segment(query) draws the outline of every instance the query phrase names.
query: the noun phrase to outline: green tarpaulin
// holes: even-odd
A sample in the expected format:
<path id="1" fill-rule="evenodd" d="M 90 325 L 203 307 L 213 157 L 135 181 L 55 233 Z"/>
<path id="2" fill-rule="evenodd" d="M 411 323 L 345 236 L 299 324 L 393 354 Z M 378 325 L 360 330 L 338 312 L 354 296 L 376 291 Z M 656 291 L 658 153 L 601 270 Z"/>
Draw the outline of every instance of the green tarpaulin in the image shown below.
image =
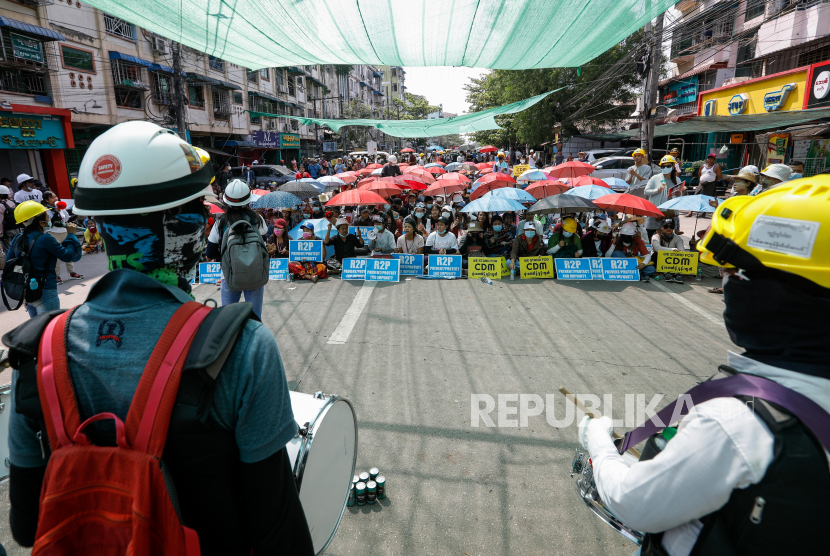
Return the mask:
<path id="1" fill-rule="evenodd" d="M 495 116 L 520 112 L 536 104 L 552 93 L 562 89 L 558 89 L 503 106 L 459 116 L 428 120 L 387 120 L 365 119 L 333 119 L 311 118 L 248 111 L 252 117 L 277 117 L 295 119 L 303 125 L 311 125 L 316 124 L 328 127 L 337 132 L 344 126 L 365 126 L 374 127 L 390 136 L 406 138 L 433 137 L 452 134 L 488 130 L 501 129 L 495 120 Z"/>
<path id="2" fill-rule="evenodd" d="M 168 38 L 214 56 L 251 69 L 314 64 L 375 64 L 409 66 L 460 66 L 511 69 L 581 66 L 615 45 L 675 4 L 676 0 L 90 0 L 84 3 Z"/>

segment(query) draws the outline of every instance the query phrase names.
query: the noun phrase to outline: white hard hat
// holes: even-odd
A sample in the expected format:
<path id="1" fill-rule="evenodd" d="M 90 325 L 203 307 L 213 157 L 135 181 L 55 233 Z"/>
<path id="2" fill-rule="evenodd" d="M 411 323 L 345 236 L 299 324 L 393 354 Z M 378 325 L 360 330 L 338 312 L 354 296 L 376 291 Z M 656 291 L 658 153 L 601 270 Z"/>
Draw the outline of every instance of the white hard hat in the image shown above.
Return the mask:
<path id="1" fill-rule="evenodd" d="M 531 221 L 526 221 L 524 225 L 524 229 L 526 230 L 531 229 L 531 230 L 535 229 L 535 226 L 533 222 Z"/>
<path id="2" fill-rule="evenodd" d="M 397 157 L 393 155 L 390 155 L 388 159 L 390 163 L 394 163 L 393 164 L 397 163 Z"/>
<path id="3" fill-rule="evenodd" d="M 26 173 L 23 173 L 17 176 L 17 183 L 20 184 L 25 183 L 23 182 L 34 180 L 34 178 Z"/>
<path id="4" fill-rule="evenodd" d="M 254 164 L 259 164 L 259 161 L 257 160 L 255 160 L 251 163 Z"/>
<path id="5" fill-rule="evenodd" d="M 768 166 L 761 171 L 761 175 L 767 176 L 781 180 L 782 182 L 787 181 L 790 179 L 793 170 L 788 166 L 784 164 L 773 164 Z"/>
<path id="6" fill-rule="evenodd" d="M 749 165 L 744 167 L 739 171 L 742 172 L 750 172 L 755 174 L 759 174 L 759 169 L 754 165 Z"/>
<path id="7" fill-rule="evenodd" d="M 11 191 L 7 186 L 1 185 L 0 186 L 0 195 L 11 195 Z"/>
<path id="8" fill-rule="evenodd" d="M 227 206 L 246 206 L 252 201 L 250 189 L 246 183 L 239 179 L 233 179 L 227 186 L 224 192 L 223 201 Z"/>
<path id="9" fill-rule="evenodd" d="M 606 234 L 611 232 L 611 228 L 606 221 L 597 220 L 593 226 L 598 232 L 602 233 L 606 233 Z"/>
<path id="10" fill-rule="evenodd" d="M 150 122 L 137 120 L 121 123 L 111 128 L 94 140 L 85 154 L 78 173 L 78 184 L 74 193 L 74 213 L 84 216 L 138 214 L 169 209 L 201 197 L 216 201 L 209 183 L 214 173 L 209 165 L 205 165 L 193 147 L 174 132 Z"/>

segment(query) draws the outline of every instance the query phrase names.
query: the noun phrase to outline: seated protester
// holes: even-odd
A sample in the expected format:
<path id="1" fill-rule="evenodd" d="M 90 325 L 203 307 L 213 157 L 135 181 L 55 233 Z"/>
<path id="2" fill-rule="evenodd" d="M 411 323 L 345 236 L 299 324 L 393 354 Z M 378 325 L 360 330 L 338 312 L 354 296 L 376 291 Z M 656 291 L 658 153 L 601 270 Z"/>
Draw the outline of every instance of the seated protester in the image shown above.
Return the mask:
<path id="1" fill-rule="evenodd" d="M 396 218 L 403 219 L 409 216 L 410 211 L 404 207 L 403 200 L 397 196 L 396 198 L 392 199 L 392 210 L 397 214 Z"/>
<path id="2" fill-rule="evenodd" d="M 434 201 L 433 197 L 429 196 L 425 196 L 422 202 L 424 203 L 429 215 L 429 213 L 434 205 Z"/>
<path id="3" fill-rule="evenodd" d="M 490 227 L 490 218 L 487 212 L 478 212 L 475 219 L 480 225 L 485 232 L 489 231 Z"/>
<path id="4" fill-rule="evenodd" d="M 646 282 L 650 281 L 649 276 L 655 274 L 655 267 L 649 264 L 651 260 L 651 255 L 647 250 L 644 243 L 637 230 L 637 224 L 634 222 L 627 222 L 622 225 L 616 242 L 609 251 L 611 257 L 635 257 L 639 260 L 637 267 L 640 271 L 640 277 L 641 281 Z M 606 256 L 610 256 L 607 252 Z"/>
<path id="5" fill-rule="evenodd" d="M 489 256 L 507 256 L 511 252 L 514 239 L 510 230 L 505 226 L 501 216 L 497 214 L 490 219 L 491 225 L 485 232 L 485 254 Z"/>
<path id="6" fill-rule="evenodd" d="M 301 238 L 305 240 L 320 240 L 320 238 L 316 236 L 313 225 L 309 222 L 305 222 L 300 225 L 301 234 Z"/>
<path id="7" fill-rule="evenodd" d="M 563 221 L 568 217 L 564 217 L 557 222 L 551 228 L 550 233 L 552 234 L 561 233 Z M 584 231 L 582 223 L 576 220 L 577 228 L 575 233 L 581 237 L 584 235 Z"/>
<path id="8" fill-rule="evenodd" d="M 648 233 L 645 227 L 645 217 L 629 215 L 623 215 L 623 220 L 615 228 L 619 229 L 626 223 L 634 223 L 636 226 L 636 232 L 645 245 L 649 242 Z"/>
<path id="9" fill-rule="evenodd" d="M 399 168 L 397 164 L 397 157 L 393 155 L 388 158 L 388 162 L 383 167 L 381 173 L 381 177 L 389 177 L 400 176 L 402 173 Z"/>
<path id="10" fill-rule="evenodd" d="M 416 193 L 410 192 L 407 196 L 405 201 L 403 202 L 402 209 L 400 212 L 403 217 L 409 216 L 413 213 L 416 206 L 418 202 L 418 197 Z"/>
<path id="11" fill-rule="evenodd" d="M 674 219 L 664 219 L 661 225 L 661 229 L 657 233 L 653 234 L 651 242 L 655 267 L 657 262 L 657 252 L 666 250 L 678 252 L 684 250 L 684 245 L 680 235 L 674 234 L 675 226 Z M 682 274 L 664 273 L 663 277 L 666 282 L 685 283 Z"/>
<path id="12" fill-rule="evenodd" d="M 411 218 L 407 218 L 403 224 L 404 234 L 397 238 L 395 253 L 414 254 L 423 254 L 425 242 L 423 236 L 417 233 L 415 220 Z"/>
<path id="13" fill-rule="evenodd" d="M 308 205 L 306 205 L 301 208 L 300 215 L 300 221 L 305 220 L 311 219 L 312 217 L 312 207 Z"/>
<path id="14" fill-rule="evenodd" d="M 532 223 L 538 237 L 542 237 L 543 233 L 543 224 L 538 220 L 529 215 L 525 212 L 524 217 L 518 222 L 517 230 L 523 230 L 526 222 Z M 527 207 L 532 206 L 528 203 L 523 203 Z"/>
<path id="15" fill-rule="evenodd" d="M 435 223 L 435 231 L 431 232 L 426 241 L 425 248 L 425 254 L 458 254 L 458 245 L 456 236 L 448 232 L 450 224 L 448 219 L 441 217 Z"/>
<path id="16" fill-rule="evenodd" d="M 509 231 L 514 238 L 523 233 L 523 228 L 520 229 L 516 227 L 517 222 L 516 213 L 514 212 L 504 212 L 502 216 L 505 228 Z"/>
<path id="17" fill-rule="evenodd" d="M 484 234 L 484 230 L 478 221 L 474 221 L 469 224 L 465 234 L 462 237 L 459 244 L 459 254 L 466 256 L 473 254 L 479 256 L 484 256 L 486 244 Z"/>
<path id="18" fill-rule="evenodd" d="M 546 249 L 543 238 L 537 236 L 535 226 L 531 221 L 524 224 L 523 234 L 515 238 L 510 256 L 509 267 L 511 270 L 515 269 L 519 258 L 523 257 L 540 256 L 545 255 Z"/>
<path id="19" fill-rule="evenodd" d="M 387 225 L 388 219 L 385 217 L 375 216 L 376 222 L 373 232 L 373 236 L 369 244 L 369 250 L 372 255 L 389 254 L 393 253 L 396 247 L 396 241 L 395 236 L 391 231 L 387 229 Z"/>
<path id="20" fill-rule="evenodd" d="M 393 209 L 390 209 L 386 211 L 384 223 L 385 223 L 387 230 L 393 233 L 396 240 L 403 234 L 403 226 L 400 214 Z"/>
<path id="21" fill-rule="evenodd" d="M 353 226 L 364 227 L 370 227 L 374 226 L 374 221 L 371 215 L 371 209 L 367 206 L 363 206 L 360 210 L 360 215 L 358 219 L 353 222 Z"/>
<path id="22" fill-rule="evenodd" d="M 271 258 L 284 258 L 288 257 L 289 251 L 289 238 L 287 232 L 287 223 L 283 218 L 278 218 L 274 221 L 272 233 L 268 237 L 266 247 Z"/>
<path id="23" fill-rule="evenodd" d="M 582 236 L 583 257 L 604 257 L 612 246 L 612 239 L 610 235 L 612 230 L 609 224 L 604 220 L 597 218 L 591 225 L 588 232 Z"/>
<path id="24" fill-rule="evenodd" d="M 428 234 L 435 230 L 435 225 L 442 215 L 441 207 L 433 203 L 432 209 L 430 211 L 429 216 L 427 222 L 426 230 Z M 451 223 L 451 221 L 448 217 L 447 221 Z"/>
<path id="25" fill-rule="evenodd" d="M 577 258 L 582 256 L 583 252 L 583 246 L 580 236 L 576 233 L 577 229 L 577 222 L 572 218 L 565 218 L 562 224 L 561 231 L 552 234 L 549 239 L 548 243 L 547 254 L 551 255 L 555 258 Z"/>
<path id="26" fill-rule="evenodd" d="M 420 202 L 414 205 L 412 213 L 410 217 L 414 222 L 416 233 L 424 237 L 428 235 L 427 227 L 430 225 L 427 216 L 427 210 L 425 204 Z"/>
<path id="27" fill-rule="evenodd" d="M 84 232 L 84 243 L 82 246 L 83 251 L 87 253 L 96 253 L 104 250 L 104 246 L 96 224 L 91 218 L 87 220 L 87 228 Z"/>
<path id="28" fill-rule="evenodd" d="M 361 236 L 349 233 L 349 223 L 344 219 L 340 219 L 333 225 L 329 223 L 326 235 L 323 241 L 326 246 L 333 245 L 336 260 L 342 264 L 343 258 L 351 258 L 355 257 L 355 247 L 363 247 L 364 243 Z M 337 235 L 332 236 L 332 228 L 336 229 Z"/>
<path id="29" fill-rule="evenodd" d="M 290 230 L 294 228 L 299 222 L 297 219 L 297 212 L 290 207 L 285 207 L 280 209 L 282 213 L 282 217 L 286 222 L 286 228 Z"/>

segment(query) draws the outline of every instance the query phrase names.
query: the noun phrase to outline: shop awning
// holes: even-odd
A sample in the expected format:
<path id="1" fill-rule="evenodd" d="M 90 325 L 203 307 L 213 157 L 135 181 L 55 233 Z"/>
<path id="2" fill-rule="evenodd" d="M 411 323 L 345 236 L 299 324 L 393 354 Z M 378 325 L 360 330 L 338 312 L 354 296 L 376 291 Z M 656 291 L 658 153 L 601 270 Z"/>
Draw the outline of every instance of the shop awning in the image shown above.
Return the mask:
<path id="1" fill-rule="evenodd" d="M 206 76 L 199 74 L 191 72 L 187 72 L 186 74 L 188 82 L 193 82 L 206 84 L 215 86 L 220 84 L 219 80 Z"/>
<path id="2" fill-rule="evenodd" d="M 240 84 L 236 84 L 231 82 L 221 81 L 223 80 L 217 80 L 219 83 L 218 87 L 220 87 L 232 90 L 242 90 L 242 86 Z"/>
<path id="3" fill-rule="evenodd" d="M 45 28 L 19 21 L 0 16 L 0 27 L 9 27 L 28 34 L 37 36 L 44 40 L 50 40 L 64 41 L 65 37 L 61 34 Z"/>
<path id="4" fill-rule="evenodd" d="M 249 91 L 249 95 L 250 94 L 270 101 L 279 103 L 284 101 L 282 101 L 275 97 L 256 91 Z"/>
<path id="5" fill-rule="evenodd" d="M 249 141 L 241 140 L 229 140 L 217 146 L 224 148 L 230 147 L 243 148 L 259 148 L 257 144 L 253 142 Z"/>
<path id="6" fill-rule="evenodd" d="M 112 60 L 122 60 L 126 62 L 151 68 L 155 65 L 154 63 L 146 60 L 141 59 L 137 57 L 115 51 L 109 51 L 109 58 Z"/>
<path id="7" fill-rule="evenodd" d="M 218 149 L 207 147 L 199 147 L 202 149 L 208 152 L 209 153 L 221 156 L 230 157 L 236 156 Z"/>
<path id="8" fill-rule="evenodd" d="M 716 62 L 702 65 L 675 77 L 660 81 L 659 86 L 662 87 L 671 83 L 681 81 L 688 78 L 705 72 L 714 69 L 720 69 L 728 67 L 728 62 L 724 61 L 722 62 Z"/>
<path id="9" fill-rule="evenodd" d="M 152 63 L 149 67 L 150 71 L 155 71 L 173 74 L 176 74 L 173 68 L 169 66 L 161 64 L 156 63 Z M 183 76 L 187 77 L 187 73 L 182 70 L 181 73 Z"/>

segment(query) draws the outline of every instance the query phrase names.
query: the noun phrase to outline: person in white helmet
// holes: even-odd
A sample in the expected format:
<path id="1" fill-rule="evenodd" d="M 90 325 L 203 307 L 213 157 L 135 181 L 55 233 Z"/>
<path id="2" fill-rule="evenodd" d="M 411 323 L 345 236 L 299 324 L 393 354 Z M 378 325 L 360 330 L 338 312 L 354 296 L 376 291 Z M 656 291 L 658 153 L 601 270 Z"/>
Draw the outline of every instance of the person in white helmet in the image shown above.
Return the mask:
<path id="1" fill-rule="evenodd" d="M 7 178 L 3 178 L 3 182 L 0 182 L 0 243 L 4 253 L 8 252 L 10 244 L 13 238 L 20 233 L 20 225 L 16 223 L 14 216 L 14 209 L 16 204 L 12 199 L 12 193 L 9 186 L 11 182 Z"/>
<path id="2" fill-rule="evenodd" d="M 392 155 L 388 158 L 388 162 L 383 166 L 381 173 L 381 177 L 391 177 L 403 175 L 397 163 L 397 156 Z"/>
<path id="3" fill-rule="evenodd" d="M 17 176 L 18 185 L 20 189 L 15 193 L 14 198 L 15 201 L 18 205 L 27 200 L 32 200 L 39 203 L 42 202 L 42 192 L 34 187 L 34 183 L 35 179 L 29 175 L 24 173 Z"/>
<path id="4" fill-rule="evenodd" d="M 151 437 L 164 443 L 159 458 L 166 475 L 159 482 L 176 488 L 178 508 L 167 515 L 180 520 L 198 537 L 201 556 L 264 554 L 313 555 L 313 545 L 285 447 L 297 431 L 281 356 L 273 333 L 254 316 L 246 302 L 216 309 L 193 302 L 190 281 L 204 252 L 208 212 L 203 201 L 212 199 L 211 170 L 192 147 L 171 130 L 146 121 L 131 121 L 116 125 L 92 141 L 80 166 L 74 213 L 96 217 L 111 269 L 88 292 L 87 301 L 68 313 L 44 313 L 3 337 L 16 364 L 9 429 L 11 510 L 9 519 L 14 540 L 27 548 L 50 533 L 47 508 L 41 503 L 41 490 L 49 488 L 50 468 L 64 445 L 43 423 L 49 405 L 36 385 L 41 377 L 34 361 L 47 323 L 63 341 L 53 343 L 53 371 L 66 379 L 57 383 L 64 393 L 70 378 L 73 391 L 68 393 L 73 414 L 87 418 L 104 413 L 108 420 L 89 424 L 83 431 L 94 445 L 114 446 L 122 439 L 112 421 L 124 423 L 130 448 L 142 434 L 127 417 L 137 389 L 154 385 L 142 380 L 149 357 L 160 362 L 172 344 L 186 341 L 184 353 L 176 357 L 159 404 L 168 408 L 167 414 L 156 412 Z M 131 551 L 119 535 L 106 537 L 115 553 Z M 64 535 L 61 553 L 89 551 Z M 66 504 L 63 516 L 77 512 L 76 499 L 70 496 L 49 503 Z M 92 513 L 99 498 L 84 498 L 83 511 Z M 159 343 L 165 329 L 179 340 Z M 70 440 L 72 450 L 87 450 L 78 440 Z M 169 503 L 169 496 L 154 499 L 157 508 Z M 107 534 L 102 522 L 93 528 L 97 534 Z M 130 481 L 133 477 L 121 469 L 120 481 Z M 137 517 L 128 510 L 123 518 L 129 522 Z M 19 391 L 36 393 L 18 398 Z"/>
<path id="5" fill-rule="evenodd" d="M 246 183 L 239 179 L 234 179 L 228 185 L 223 195 L 223 202 L 228 207 L 225 213 L 220 216 L 211 230 L 208 240 L 206 255 L 209 259 L 220 261 L 223 257 L 219 247 L 228 228 L 239 220 L 247 220 L 264 237 L 267 233 L 267 225 L 262 216 L 251 210 L 248 206 L 253 200 L 250 189 Z M 239 302 L 244 292 L 245 301 L 253 304 L 253 312 L 261 318 L 263 300 L 264 296 L 264 286 L 254 290 L 238 291 L 231 290 L 223 277 L 221 287 L 222 306 Z"/>
<path id="6" fill-rule="evenodd" d="M 750 196 L 755 196 L 779 184 L 791 180 L 792 170 L 789 165 L 781 164 L 773 164 L 768 166 L 761 171 L 758 185 L 750 192 Z"/>

